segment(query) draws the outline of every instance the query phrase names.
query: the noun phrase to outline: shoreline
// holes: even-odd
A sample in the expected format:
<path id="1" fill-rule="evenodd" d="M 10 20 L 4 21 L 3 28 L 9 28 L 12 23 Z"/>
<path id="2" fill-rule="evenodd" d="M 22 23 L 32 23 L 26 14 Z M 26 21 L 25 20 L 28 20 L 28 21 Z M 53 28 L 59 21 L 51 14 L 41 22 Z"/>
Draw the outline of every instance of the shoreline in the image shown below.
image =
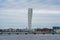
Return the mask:
<path id="1" fill-rule="evenodd" d="M 0 32 L 0 34 L 60 34 L 60 33 L 40 33 L 28 32 Z"/>

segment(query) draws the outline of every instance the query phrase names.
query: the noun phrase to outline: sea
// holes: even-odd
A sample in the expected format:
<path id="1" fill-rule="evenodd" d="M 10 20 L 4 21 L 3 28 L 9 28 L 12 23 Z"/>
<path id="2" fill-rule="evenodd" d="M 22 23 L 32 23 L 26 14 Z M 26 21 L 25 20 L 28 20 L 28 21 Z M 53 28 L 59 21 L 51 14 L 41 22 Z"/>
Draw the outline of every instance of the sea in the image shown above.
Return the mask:
<path id="1" fill-rule="evenodd" d="M 0 35 L 0 40 L 60 40 L 60 34 L 17 34 L 19 35 L 15 34 L 4 34 Z"/>

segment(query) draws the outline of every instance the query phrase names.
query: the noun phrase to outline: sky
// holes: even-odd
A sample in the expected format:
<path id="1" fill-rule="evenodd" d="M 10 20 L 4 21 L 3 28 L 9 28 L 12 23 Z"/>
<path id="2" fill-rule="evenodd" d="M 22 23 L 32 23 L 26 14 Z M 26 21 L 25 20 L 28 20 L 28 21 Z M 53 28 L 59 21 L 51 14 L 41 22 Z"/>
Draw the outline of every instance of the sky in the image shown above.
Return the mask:
<path id="1" fill-rule="evenodd" d="M 0 29 L 13 28 L 17 28 L 15 29 L 20 28 L 26 28 L 27 27 L 28 29 L 28 8 L 32 8 L 33 10 L 32 24 L 32 28 L 52 28 L 54 26 L 59 26 L 60 28 L 60 0 L 0 0 Z"/>

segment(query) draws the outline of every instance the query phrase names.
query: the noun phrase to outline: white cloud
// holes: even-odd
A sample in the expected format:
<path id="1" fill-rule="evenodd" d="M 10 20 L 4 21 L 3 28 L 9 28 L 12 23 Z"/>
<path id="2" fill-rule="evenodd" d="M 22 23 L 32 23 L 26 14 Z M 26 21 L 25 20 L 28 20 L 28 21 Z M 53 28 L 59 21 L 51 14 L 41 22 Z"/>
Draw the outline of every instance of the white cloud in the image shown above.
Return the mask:
<path id="1" fill-rule="evenodd" d="M 45 14 L 60 14 L 60 10 L 47 10 L 43 9 L 45 10 L 34 10 L 34 13 Z"/>
<path id="2" fill-rule="evenodd" d="M 25 9 L 7 9 L 5 10 L 0 10 L 0 14 L 3 14 L 13 16 L 23 16 L 24 14 L 24 16 L 27 14 L 27 10 Z"/>
<path id="3" fill-rule="evenodd" d="M 5 14 L 15 15 L 20 14 L 26 14 L 27 16 L 28 12 L 28 9 L 9 9 L 5 10 L 0 10 L 0 13 Z M 36 14 L 60 14 L 60 10 L 53 10 L 41 9 L 33 9 L 33 13 Z"/>
<path id="4" fill-rule="evenodd" d="M 2 1 L 2 0 L 1 1 L 0 6 L 1 6 L 0 10 L 1 8 L 5 9 L 3 8 L 10 9 L 14 9 L 27 8 L 31 7 L 33 8 L 37 8 L 46 9 L 44 8 L 49 9 L 56 9 L 54 10 L 59 9 L 60 9 L 59 6 L 60 8 L 59 4 L 60 6 L 59 2 L 60 2 L 59 0 L 6 0 Z"/>
<path id="5" fill-rule="evenodd" d="M 60 14 L 60 0 L 0 0 L 0 13 L 1 15 L 0 15 L 0 18 L 1 19 L 0 22 L 2 22 L 0 23 L 1 24 L 1 23 L 5 23 L 6 24 L 7 23 L 8 24 L 8 23 L 21 23 L 24 28 L 25 26 L 23 26 L 23 24 L 26 24 L 27 25 L 26 23 L 27 23 L 28 19 L 27 17 L 28 17 L 28 9 L 27 8 L 33 8 L 33 24 L 36 24 L 37 26 L 36 26 L 37 27 L 38 25 L 44 24 L 45 25 L 45 24 L 49 26 L 50 25 L 51 28 L 51 25 L 49 23 L 54 24 L 54 23 L 59 24 L 60 26 L 59 21 L 60 20 L 59 17 L 60 17 L 59 13 Z M 3 27 L 1 27 L 2 28 L 5 27 L 4 24 Z M 54 14 L 58 14 L 58 15 L 54 15 Z M 45 14 L 48 14 L 48 15 L 45 15 Z M 34 9 L 35 7 L 36 9 Z M 42 14 L 41 16 L 40 14 Z M 6 27 L 7 28 L 8 26 Z M 21 25 L 19 24 L 21 26 Z M 51 15 L 50 14 L 51 14 Z M 53 15 L 52 14 L 53 14 Z M 52 16 L 51 16 L 52 15 Z M 11 25 L 11 24 L 10 24 Z M 12 25 L 13 25 L 13 24 Z M 48 24 L 49 24 L 49 25 Z M 12 26 L 11 27 L 12 27 Z"/>

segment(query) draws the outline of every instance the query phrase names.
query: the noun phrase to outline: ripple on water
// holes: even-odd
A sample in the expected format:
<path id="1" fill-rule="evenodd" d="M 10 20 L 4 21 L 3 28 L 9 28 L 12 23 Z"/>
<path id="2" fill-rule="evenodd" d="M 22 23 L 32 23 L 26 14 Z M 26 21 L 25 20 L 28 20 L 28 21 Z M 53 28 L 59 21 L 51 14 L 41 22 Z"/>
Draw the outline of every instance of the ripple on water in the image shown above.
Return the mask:
<path id="1" fill-rule="evenodd" d="M 24 34 L 14 35 L 10 34 L 12 35 L 0 35 L 0 40 L 60 40 L 60 34 L 54 34 L 56 35 L 48 34 L 44 34 L 46 35 L 40 34 L 35 34 L 37 35 L 31 34 L 24 35 L 26 34 Z"/>

